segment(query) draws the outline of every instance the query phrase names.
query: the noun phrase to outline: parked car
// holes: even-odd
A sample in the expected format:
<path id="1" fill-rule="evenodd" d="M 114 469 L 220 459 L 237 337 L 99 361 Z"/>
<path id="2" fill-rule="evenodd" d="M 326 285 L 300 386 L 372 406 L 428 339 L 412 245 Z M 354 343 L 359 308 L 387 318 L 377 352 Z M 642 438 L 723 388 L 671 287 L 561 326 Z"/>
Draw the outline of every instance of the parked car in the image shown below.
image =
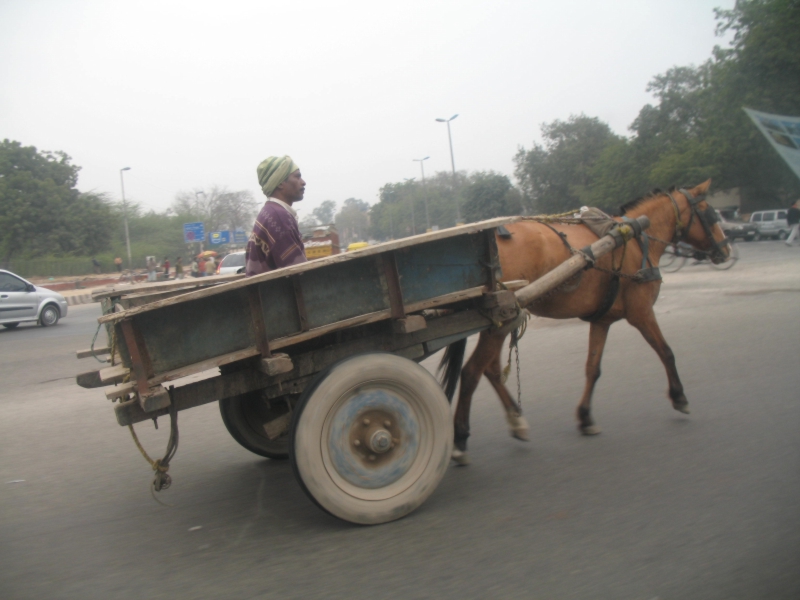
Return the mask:
<path id="1" fill-rule="evenodd" d="M 787 222 L 787 209 L 774 209 L 776 210 L 757 211 L 751 214 L 750 222 L 756 226 L 758 231 L 757 235 L 757 239 L 763 239 L 768 238 L 784 240 L 788 237 L 790 229 Z"/>
<path id="2" fill-rule="evenodd" d="M 720 225 L 727 238 L 734 240 L 740 238 L 747 241 L 754 240 L 758 232 L 755 224 L 743 222 L 731 217 L 726 216 L 723 212 L 717 211 L 720 221 Z"/>
<path id="3" fill-rule="evenodd" d="M 221 260 L 217 268 L 217 274 L 245 273 L 245 251 L 239 251 L 227 255 Z"/>
<path id="4" fill-rule="evenodd" d="M 44 327 L 55 325 L 59 320 L 67 315 L 68 307 L 66 299 L 59 293 L 35 285 L 13 273 L 0 269 L 0 324 L 9 329 L 13 329 L 23 322 L 35 322 Z"/>

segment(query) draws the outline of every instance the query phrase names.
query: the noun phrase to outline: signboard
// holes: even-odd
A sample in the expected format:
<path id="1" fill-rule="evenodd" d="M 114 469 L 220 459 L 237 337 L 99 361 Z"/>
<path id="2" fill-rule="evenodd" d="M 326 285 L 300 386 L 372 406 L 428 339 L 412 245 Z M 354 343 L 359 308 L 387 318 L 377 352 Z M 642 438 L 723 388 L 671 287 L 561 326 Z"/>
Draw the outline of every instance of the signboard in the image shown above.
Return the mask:
<path id="1" fill-rule="evenodd" d="M 205 236 L 204 225 L 201 221 L 194 223 L 184 223 L 184 243 L 202 242 Z"/>
<path id="2" fill-rule="evenodd" d="M 211 245 L 230 244 L 230 231 L 219 231 L 217 232 L 209 232 L 209 242 Z"/>
<path id="3" fill-rule="evenodd" d="M 247 244 L 248 240 L 248 236 L 246 232 L 240 229 L 233 231 L 234 243 L 238 245 L 242 245 Z"/>
<path id="4" fill-rule="evenodd" d="M 765 113 L 745 108 L 747 114 L 773 147 L 800 179 L 800 117 L 783 116 Z"/>

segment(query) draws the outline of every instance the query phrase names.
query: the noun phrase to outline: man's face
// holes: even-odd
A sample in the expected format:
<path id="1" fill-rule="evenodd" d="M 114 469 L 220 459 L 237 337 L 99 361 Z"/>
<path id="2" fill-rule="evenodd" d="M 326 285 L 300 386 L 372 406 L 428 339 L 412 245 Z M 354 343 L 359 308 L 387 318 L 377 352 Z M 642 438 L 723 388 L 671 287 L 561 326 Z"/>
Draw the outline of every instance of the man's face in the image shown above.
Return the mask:
<path id="1" fill-rule="evenodd" d="M 300 170 L 293 171 L 286 180 L 278 186 L 277 191 L 280 191 L 284 200 L 290 203 L 302 200 L 304 195 L 304 191 L 306 183 L 302 178 Z"/>

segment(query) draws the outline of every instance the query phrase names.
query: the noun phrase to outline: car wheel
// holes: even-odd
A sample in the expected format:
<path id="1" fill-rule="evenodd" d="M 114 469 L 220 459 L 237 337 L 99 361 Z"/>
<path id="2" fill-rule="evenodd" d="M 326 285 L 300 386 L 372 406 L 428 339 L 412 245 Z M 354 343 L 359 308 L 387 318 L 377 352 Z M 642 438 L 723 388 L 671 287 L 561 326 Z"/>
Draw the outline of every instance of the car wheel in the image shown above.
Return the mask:
<path id="1" fill-rule="evenodd" d="M 8 329 L 12 329 L 16 328 L 19 324 L 19 322 L 14 322 L 10 323 L 4 323 L 3 326 Z"/>
<path id="2" fill-rule="evenodd" d="M 782 241 L 787 239 L 788 235 L 786 231 L 782 230 L 778 232 L 778 240 L 780 240 Z"/>
<path id="3" fill-rule="evenodd" d="M 52 326 L 58 323 L 60 316 L 59 310 L 55 306 L 51 304 L 46 306 L 42 311 L 40 317 L 40 322 L 41 326 L 45 327 Z"/>

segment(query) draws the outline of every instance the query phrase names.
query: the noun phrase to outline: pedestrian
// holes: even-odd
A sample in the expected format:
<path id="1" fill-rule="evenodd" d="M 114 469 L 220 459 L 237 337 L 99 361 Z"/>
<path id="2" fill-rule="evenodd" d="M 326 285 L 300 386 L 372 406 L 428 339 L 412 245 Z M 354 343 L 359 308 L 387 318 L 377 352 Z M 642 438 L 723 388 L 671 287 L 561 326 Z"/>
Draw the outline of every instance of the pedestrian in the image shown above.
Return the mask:
<path id="1" fill-rule="evenodd" d="M 164 267 L 164 279 L 167 280 L 169 279 L 170 266 L 170 262 L 168 257 L 165 257 L 163 265 Z"/>
<path id="2" fill-rule="evenodd" d="M 302 178 L 299 168 L 289 156 L 273 157 L 263 160 L 257 168 L 258 181 L 267 199 L 256 219 L 246 249 L 246 273 L 247 277 L 307 261 L 304 246 L 299 230 L 296 213 L 291 204 L 303 200 L 306 183 Z"/>
<path id="3" fill-rule="evenodd" d="M 206 258 L 201 256 L 198 260 L 198 268 L 199 270 L 198 277 L 204 277 L 206 274 L 205 270 L 205 266 Z"/>
<path id="4" fill-rule="evenodd" d="M 175 279 L 183 279 L 184 276 L 182 260 L 182 257 L 178 256 L 176 260 L 175 269 Z"/>
<path id="5" fill-rule="evenodd" d="M 152 282 L 156 281 L 156 262 L 154 256 L 149 256 L 147 259 L 147 272 L 148 270 L 147 281 Z"/>
<path id="6" fill-rule="evenodd" d="M 215 274 L 215 262 L 213 256 L 209 256 L 206 261 L 204 267 L 206 276 L 211 276 Z"/>
<path id="7" fill-rule="evenodd" d="M 785 242 L 787 246 L 791 246 L 794 239 L 798 237 L 800 226 L 800 198 L 787 210 L 787 223 L 791 228 L 790 233 Z"/>
<path id="8" fill-rule="evenodd" d="M 101 271 L 101 266 L 99 262 L 97 261 L 95 257 L 92 257 L 91 260 L 93 267 L 93 272 L 98 275 Z"/>
<path id="9" fill-rule="evenodd" d="M 196 278 L 200 276 L 199 273 L 199 266 L 198 262 L 196 258 L 193 258 L 191 264 L 190 268 L 192 277 Z"/>
<path id="10" fill-rule="evenodd" d="M 121 257 L 117 257 L 114 259 L 114 263 L 119 274 L 122 270 L 122 261 Z"/>

